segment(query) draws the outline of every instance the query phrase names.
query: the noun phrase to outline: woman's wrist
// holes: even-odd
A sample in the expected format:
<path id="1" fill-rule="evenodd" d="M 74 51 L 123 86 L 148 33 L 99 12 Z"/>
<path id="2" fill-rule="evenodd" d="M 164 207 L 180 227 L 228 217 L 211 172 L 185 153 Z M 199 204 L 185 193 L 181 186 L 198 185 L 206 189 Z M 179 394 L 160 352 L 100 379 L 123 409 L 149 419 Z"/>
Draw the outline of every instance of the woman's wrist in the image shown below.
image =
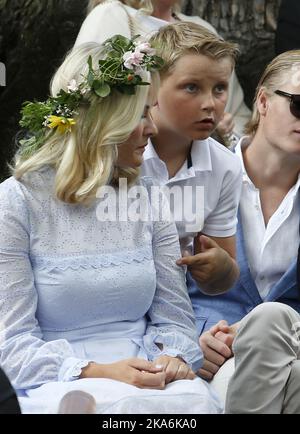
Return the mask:
<path id="1" fill-rule="evenodd" d="M 87 366 L 83 368 L 81 374 L 79 378 L 108 378 L 108 371 L 109 365 L 104 365 L 91 361 Z"/>

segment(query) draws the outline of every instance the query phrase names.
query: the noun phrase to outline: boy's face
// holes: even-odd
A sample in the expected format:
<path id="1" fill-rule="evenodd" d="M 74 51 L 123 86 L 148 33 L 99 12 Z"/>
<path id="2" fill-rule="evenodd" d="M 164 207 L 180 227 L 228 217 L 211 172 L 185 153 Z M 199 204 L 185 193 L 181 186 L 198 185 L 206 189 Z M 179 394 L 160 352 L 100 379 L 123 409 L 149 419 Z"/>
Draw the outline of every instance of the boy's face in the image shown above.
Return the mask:
<path id="1" fill-rule="evenodd" d="M 220 60 L 214 60 L 202 54 L 186 54 L 177 60 L 170 74 L 163 79 L 158 95 L 158 103 L 154 110 L 154 117 L 157 124 L 158 130 L 162 129 L 171 133 L 176 134 L 188 142 L 192 140 L 202 140 L 208 138 L 212 133 L 223 116 L 228 94 L 228 90 L 229 82 L 232 71 L 232 64 L 229 58 L 225 58 Z"/>

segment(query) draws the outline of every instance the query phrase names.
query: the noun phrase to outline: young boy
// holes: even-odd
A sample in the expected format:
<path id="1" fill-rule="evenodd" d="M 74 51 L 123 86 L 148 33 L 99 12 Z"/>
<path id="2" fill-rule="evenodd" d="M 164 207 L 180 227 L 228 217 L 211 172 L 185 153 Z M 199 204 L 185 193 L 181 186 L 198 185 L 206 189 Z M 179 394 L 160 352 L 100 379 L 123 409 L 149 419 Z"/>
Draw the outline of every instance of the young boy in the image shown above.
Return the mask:
<path id="1" fill-rule="evenodd" d="M 213 295 L 221 293 L 229 289 L 238 277 L 238 269 L 235 259 L 235 246 L 236 216 L 241 186 L 241 165 L 237 156 L 210 137 L 223 116 L 227 98 L 229 81 L 234 66 L 237 50 L 235 45 L 227 42 L 197 24 L 184 22 L 180 22 L 161 28 L 150 40 L 156 46 L 158 55 L 164 59 L 165 65 L 161 72 L 161 85 L 158 95 L 158 101 L 152 112 L 153 119 L 158 129 L 158 135 L 151 139 L 144 154 L 142 174 L 153 178 L 156 184 L 168 186 L 175 193 L 182 189 L 182 196 L 176 194 L 170 204 L 177 225 L 182 251 L 184 257 L 178 260 L 178 265 L 187 265 L 191 274 L 203 292 Z M 189 275 L 188 280 L 191 291 L 199 291 L 198 287 Z M 199 220 L 199 202 L 202 207 L 203 218 Z M 199 335 L 201 332 L 201 321 L 198 316 L 197 321 Z"/>

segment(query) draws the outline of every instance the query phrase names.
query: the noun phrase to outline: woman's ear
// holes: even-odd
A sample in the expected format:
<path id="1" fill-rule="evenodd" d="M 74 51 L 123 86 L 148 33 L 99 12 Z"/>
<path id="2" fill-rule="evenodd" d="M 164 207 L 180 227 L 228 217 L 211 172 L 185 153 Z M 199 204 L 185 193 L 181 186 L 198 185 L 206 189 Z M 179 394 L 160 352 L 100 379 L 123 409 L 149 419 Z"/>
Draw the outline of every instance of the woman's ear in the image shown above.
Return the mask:
<path id="1" fill-rule="evenodd" d="M 260 115 L 261 116 L 265 116 L 267 111 L 269 102 L 269 98 L 266 92 L 266 89 L 262 87 L 259 91 L 258 94 L 256 101 L 257 109 Z"/>

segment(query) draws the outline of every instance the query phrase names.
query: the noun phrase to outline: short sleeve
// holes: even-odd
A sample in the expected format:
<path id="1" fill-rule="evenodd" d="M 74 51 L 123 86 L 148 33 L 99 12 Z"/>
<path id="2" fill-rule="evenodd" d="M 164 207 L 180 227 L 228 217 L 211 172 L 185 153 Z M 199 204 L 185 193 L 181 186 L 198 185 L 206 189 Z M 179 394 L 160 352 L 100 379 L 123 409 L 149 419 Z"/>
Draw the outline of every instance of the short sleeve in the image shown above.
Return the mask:
<path id="1" fill-rule="evenodd" d="M 241 191 L 242 185 L 242 167 L 237 157 L 232 155 L 232 163 L 231 169 L 225 173 L 222 184 L 219 200 L 214 210 L 209 215 L 206 220 L 201 232 L 209 236 L 218 237 L 229 237 L 235 235 L 237 223 L 237 214 Z"/>

